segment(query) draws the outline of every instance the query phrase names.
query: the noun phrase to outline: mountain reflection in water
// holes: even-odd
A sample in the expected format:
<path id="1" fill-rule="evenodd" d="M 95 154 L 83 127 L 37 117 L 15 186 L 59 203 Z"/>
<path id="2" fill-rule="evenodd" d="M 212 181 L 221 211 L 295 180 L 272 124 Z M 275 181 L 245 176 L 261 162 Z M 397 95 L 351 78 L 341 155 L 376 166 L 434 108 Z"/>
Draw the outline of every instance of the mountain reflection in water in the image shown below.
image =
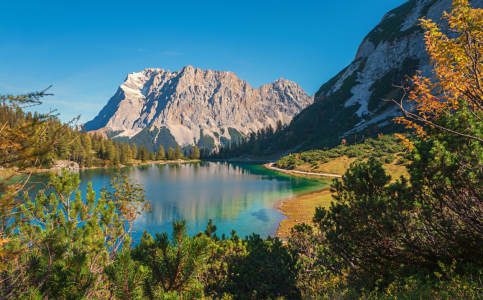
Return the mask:
<path id="1" fill-rule="evenodd" d="M 165 231 L 171 232 L 171 220 L 186 218 L 188 234 L 193 235 L 204 230 L 210 218 L 218 228 L 217 233 L 219 237 L 224 233 L 228 236 L 233 228 L 242 238 L 254 232 L 264 237 L 270 235 L 274 236 L 280 222 L 286 217 L 276 209 L 275 205 L 283 199 L 290 198 L 298 194 L 324 188 L 326 184 L 301 178 L 293 177 L 266 169 L 262 166 L 254 165 L 218 162 L 203 162 L 197 163 L 158 165 L 149 165 L 134 167 L 127 167 L 121 169 L 128 177 L 142 183 L 146 193 L 146 199 L 151 200 L 152 213 L 144 213 L 135 224 L 139 236 L 145 230 L 152 234 Z M 79 174 L 82 182 L 80 189 L 84 196 L 87 188 L 87 184 L 90 180 L 97 196 L 102 186 L 106 184 L 118 169 L 100 169 L 80 170 Z"/>

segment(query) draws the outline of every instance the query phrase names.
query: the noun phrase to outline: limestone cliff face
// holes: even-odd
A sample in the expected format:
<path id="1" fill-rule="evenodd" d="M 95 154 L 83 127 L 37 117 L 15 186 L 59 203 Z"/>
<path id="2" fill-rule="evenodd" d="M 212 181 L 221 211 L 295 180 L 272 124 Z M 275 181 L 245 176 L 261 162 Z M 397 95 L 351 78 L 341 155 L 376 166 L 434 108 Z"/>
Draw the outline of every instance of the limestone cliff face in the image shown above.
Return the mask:
<path id="1" fill-rule="evenodd" d="M 418 25 L 421 18 L 431 19 L 437 22 L 441 19 L 444 11 L 451 12 L 452 0 L 410 0 L 387 13 L 380 22 L 363 40 L 352 63 L 338 74 L 323 85 L 315 95 L 314 103 L 295 117 L 292 123 L 287 129 L 287 137 L 285 142 L 275 141 L 273 148 L 290 147 L 299 146 L 303 149 L 333 147 L 340 144 L 342 138 L 347 138 L 352 141 L 381 133 L 388 133 L 405 130 L 402 126 L 394 125 L 393 118 L 401 114 L 394 102 L 385 100 L 401 100 L 404 96 L 403 89 L 394 86 L 402 86 L 407 75 L 412 75 L 417 70 L 423 71 L 424 75 L 431 76 L 431 69 L 423 38 L 423 31 Z M 472 0 L 471 5 L 475 8 L 483 8 L 483 0 Z M 404 106 L 408 104 L 403 101 Z"/>
<path id="2" fill-rule="evenodd" d="M 394 105 L 380 99 L 398 99 L 403 96 L 391 85 L 400 85 L 405 76 L 417 70 L 423 71 L 425 75 L 430 75 L 431 68 L 429 64 L 429 58 L 426 53 L 422 30 L 418 25 L 422 17 L 436 21 L 440 21 L 444 11 L 451 12 L 452 0 L 411 0 L 387 13 L 380 22 L 367 36 L 360 45 L 353 63 L 320 89 L 316 96 L 316 102 L 332 95 L 343 89 L 350 89 L 349 98 L 342 99 L 345 108 L 357 106 L 356 116 L 361 118 L 359 123 L 346 131 L 344 135 L 356 132 L 371 124 L 377 124 L 383 126 L 391 122 L 393 117 L 400 114 Z M 471 5 L 475 8 L 483 8 L 483 0 L 470 0 Z M 356 80 L 348 86 L 343 84 L 352 76 L 356 76 Z"/>
<path id="3" fill-rule="evenodd" d="M 102 129 L 115 133 L 115 137 L 132 138 L 147 128 L 152 131 L 156 128 L 167 128 L 178 144 L 182 146 L 194 144 L 194 140 L 200 140 L 200 131 L 214 139 L 216 145 L 220 143 L 220 137 L 231 139 L 230 133 L 233 129 L 245 135 L 269 125 L 275 126 L 278 119 L 286 124 L 303 109 L 313 103 L 313 97 L 309 97 L 296 83 L 283 79 L 279 79 L 273 83 L 267 84 L 255 89 L 231 72 L 226 72 L 196 69 L 188 65 L 178 72 L 165 71 L 161 69 L 147 69 L 137 73 L 128 74 L 127 78 L 97 117 L 85 124 L 87 131 Z"/>

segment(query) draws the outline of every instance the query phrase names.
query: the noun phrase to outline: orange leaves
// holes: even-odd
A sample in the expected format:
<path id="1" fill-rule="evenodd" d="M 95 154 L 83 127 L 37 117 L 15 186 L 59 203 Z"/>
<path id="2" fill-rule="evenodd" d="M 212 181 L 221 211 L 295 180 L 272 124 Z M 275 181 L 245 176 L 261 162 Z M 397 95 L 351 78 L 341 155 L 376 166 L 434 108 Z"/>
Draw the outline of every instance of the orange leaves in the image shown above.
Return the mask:
<path id="1" fill-rule="evenodd" d="M 118 172 L 108 185 L 107 187 L 103 187 L 101 191 L 105 192 L 108 200 L 113 202 L 121 220 L 129 222 L 132 227 L 132 222 L 144 211 L 151 212 L 151 208 L 150 201 L 145 199 L 144 190 L 141 185 L 130 179 L 128 179 L 126 175 Z"/>
<path id="2" fill-rule="evenodd" d="M 4 267 L 4 263 L 2 263 L 11 257 L 11 253 L 7 251 L 5 251 L 5 248 L 6 244 L 11 240 L 3 238 L 0 237 L 0 271 L 3 271 Z"/>
<path id="3" fill-rule="evenodd" d="M 469 5 L 467 0 L 454 0 L 452 13 L 444 13 L 443 20 L 447 22 L 451 35 L 447 35 L 436 23 L 431 20 L 422 19 L 420 25 L 425 31 L 424 39 L 426 44 L 426 50 L 429 56 L 433 74 L 430 78 L 422 76 L 421 70 L 411 79 L 413 85 L 409 88 L 405 88 L 408 97 L 407 101 L 411 104 L 411 111 L 406 110 L 402 104 L 398 103 L 405 116 L 394 119 L 396 123 L 405 124 L 407 129 L 414 129 L 417 135 L 427 138 L 426 130 L 420 124 L 445 130 L 450 132 L 482 141 L 479 137 L 469 136 L 438 125 L 438 118 L 451 116 L 463 107 L 470 109 L 474 115 L 483 113 L 483 9 L 472 9 Z"/>
<path id="4" fill-rule="evenodd" d="M 411 141 L 404 136 L 400 134 L 396 133 L 395 135 L 400 139 L 401 139 L 401 143 L 409 150 L 411 150 L 415 147 Z"/>

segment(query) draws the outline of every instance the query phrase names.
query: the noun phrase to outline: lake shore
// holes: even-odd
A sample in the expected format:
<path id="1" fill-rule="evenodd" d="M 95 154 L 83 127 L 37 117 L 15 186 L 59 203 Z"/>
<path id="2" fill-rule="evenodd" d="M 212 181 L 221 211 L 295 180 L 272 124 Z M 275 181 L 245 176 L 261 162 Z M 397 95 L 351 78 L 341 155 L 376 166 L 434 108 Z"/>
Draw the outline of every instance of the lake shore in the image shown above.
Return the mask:
<path id="1" fill-rule="evenodd" d="M 298 224 L 306 223 L 313 226 L 312 220 L 315 213 L 316 207 L 329 207 L 331 202 L 333 201 L 332 194 L 330 191 L 330 185 L 320 190 L 302 194 L 281 201 L 277 203 L 276 208 L 289 218 L 280 223 L 275 236 L 279 238 L 283 241 L 285 241 L 289 238 L 291 229 Z M 276 171 L 285 173 L 294 176 L 307 178 L 322 181 L 329 183 L 332 179 L 341 177 L 340 175 L 330 174 L 325 174 L 297 171 L 287 170 L 274 167 L 272 162 L 264 165 L 265 168 Z"/>
<path id="2" fill-rule="evenodd" d="M 303 223 L 304 222 L 312 225 L 312 219 L 315 213 L 315 208 L 321 206 L 326 207 L 330 206 L 332 199 L 329 189 L 329 185 L 318 190 L 304 193 L 290 198 L 282 199 L 273 207 L 288 217 L 279 224 L 275 235 L 282 240 L 287 240 L 294 225 Z M 271 163 L 262 165 L 267 169 L 288 174 L 292 176 L 302 177 L 312 180 L 330 183 L 332 179 L 339 175 L 309 173 L 311 172 L 296 172 L 289 170 L 285 170 L 273 167 Z M 136 162 L 132 167 L 145 165 L 166 164 L 175 164 L 184 163 L 199 162 L 202 160 L 193 160 L 189 161 L 179 160 L 160 160 L 162 161 Z M 36 173 L 58 172 L 60 169 L 38 169 L 34 170 L 28 170 L 29 172 Z M 111 166 L 99 167 L 81 168 L 73 170 L 102 169 L 130 167 L 126 166 L 115 167 Z M 0 178 L 8 175 L 0 174 Z M 14 171 L 12 170 L 1 170 L 4 171 Z"/>
<path id="3" fill-rule="evenodd" d="M 103 166 L 99 167 L 97 166 L 77 168 L 68 170 L 72 171 L 80 170 L 99 169 L 119 168 L 132 167 L 141 166 L 145 165 L 166 164 L 187 163 L 198 162 L 202 162 L 199 159 L 189 160 L 190 161 L 182 160 L 164 160 L 134 163 L 133 165 L 129 166 L 125 165 L 115 166 Z M 53 168 L 51 169 L 29 169 L 22 171 L 22 174 L 33 174 L 53 172 L 57 172 L 61 170 L 60 168 Z M 8 169 L 0 169 L 0 180 L 8 177 L 15 173 L 15 170 L 10 168 Z"/>
<path id="4" fill-rule="evenodd" d="M 313 226 L 312 220 L 314 216 L 316 207 L 329 207 L 331 202 L 333 201 L 332 194 L 330 191 L 330 186 L 318 191 L 303 194 L 281 201 L 277 208 L 280 211 L 289 218 L 284 220 L 280 223 L 275 236 L 279 238 L 283 241 L 285 241 L 289 238 L 291 230 L 295 225 L 305 223 Z"/>
<path id="5" fill-rule="evenodd" d="M 315 176 L 333 178 L 339 178 L 343 177 L 341 175 L 333 174 L 327 174 L 314 172 L 310 172 L 291 170 L 283 169 L 275 167 L 274 168 L 274 163 L 269 163 L 264 165 L 266 168 L 277 171 L 286 173 L 292 175 L 297 176 L 306 175 L 305 177 L 310 176 L 308 177 Z"/>

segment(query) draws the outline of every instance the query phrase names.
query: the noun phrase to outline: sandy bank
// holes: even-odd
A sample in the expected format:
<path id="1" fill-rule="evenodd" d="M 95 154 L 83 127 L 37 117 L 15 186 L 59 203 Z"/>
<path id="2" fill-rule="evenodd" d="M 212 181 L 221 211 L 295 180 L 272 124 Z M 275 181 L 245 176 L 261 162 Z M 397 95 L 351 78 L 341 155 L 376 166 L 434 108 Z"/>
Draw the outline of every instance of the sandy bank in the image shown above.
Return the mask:
<path id="1" fill-rule="evenodd" d="M 284 220 L 280 224 L 276 234 L 281 240 L 286 240 L 289 236 L 290 232 L 294 225 L 305 223 L 313 225 L 312 221 L 316 207 L 329 207 L 333 199 L 329 190 L 329 186 L 323 190 L 300 195 L 290 199 L 285 200 L 278 208 L 281 212 L 289 218 Z"/>
<path id="2" fill-rule="evenodd" d="M 276 207 L 289 218 L 284 220 L 280 223 L 276 236 L 285 241 L 289 237 L 291 229 L 297 224 L 306 223 L 313 225 L 312 221 L 316 207 L 329 207 L 333 200 L 329 185 L 319 191 L 311 192 L 299 195 L 292 198 L 286 199 L 280 202 Z M 285 173 L 296 176 L 325 181 L 329 183 L 335 178 L 341 177 L 340 175 L 330 174 L 325 174 L 309 172 L 296 171 L 280 169 L 273 166 L 273 163 L 263 165 L 268 169 Z"/>

